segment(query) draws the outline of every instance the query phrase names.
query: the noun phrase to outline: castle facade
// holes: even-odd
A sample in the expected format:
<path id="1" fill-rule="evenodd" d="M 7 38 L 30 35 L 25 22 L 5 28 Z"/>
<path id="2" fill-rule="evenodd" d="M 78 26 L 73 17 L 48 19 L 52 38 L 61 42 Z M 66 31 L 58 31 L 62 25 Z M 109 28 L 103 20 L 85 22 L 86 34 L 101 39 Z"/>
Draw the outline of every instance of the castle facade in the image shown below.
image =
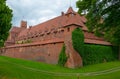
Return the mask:
<path id="1" fill-rule="evenodd" d="M 27 28 L 27 22 L 25 21 L 21 21 L 20 27 L 12 27 L 10 34 L 6 42 L 5 43 L 5 47 L 2 54 L 3 55 L 16 58 L 19 58 L 31 60 L 43 62 L 53 64 L 57 64 L 58 62 L 59 55 L 63 45 L 64 43 L 66 47 L 66 54 L 68 57 L 67 61 L 65 65 L 67 67 L 73 68 L 82 66 L 82 59 L 80 55 L 74 49 L 72 45 L 72 39 L 71 41 L 72 31 L 77 28 L 81 28 L 83 30 L 85 39 L 84 38 L 84 43 L 93 44 L 110 45 L 112 45 L 108 42 L 104 41 L 104 39 L 103 38 L 95 37 L 93 33 L 89 33 L 87 27 L 85 26 L 86 20 L 87 19 L 83 16 L 81 16 L 70 7 L 69 8 L 66 13 L 62 12 L 61 11 L 61 15 L 57 17 L 42 23 L 34 26 L 29 26 L 31 27 Z"/>

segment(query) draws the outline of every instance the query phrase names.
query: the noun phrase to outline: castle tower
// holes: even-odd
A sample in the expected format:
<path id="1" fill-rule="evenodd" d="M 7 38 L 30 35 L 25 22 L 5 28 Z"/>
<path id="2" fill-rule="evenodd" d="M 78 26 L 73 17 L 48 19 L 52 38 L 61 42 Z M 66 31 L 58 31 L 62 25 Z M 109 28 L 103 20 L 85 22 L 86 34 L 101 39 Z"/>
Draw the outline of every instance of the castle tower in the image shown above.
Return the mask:
<path id="1" fill-rule="evenodd" d="M 26 29 L 27 27 L 27 21 L 23 21 L 22 19 L 20 26 L 21 28 Z"/>

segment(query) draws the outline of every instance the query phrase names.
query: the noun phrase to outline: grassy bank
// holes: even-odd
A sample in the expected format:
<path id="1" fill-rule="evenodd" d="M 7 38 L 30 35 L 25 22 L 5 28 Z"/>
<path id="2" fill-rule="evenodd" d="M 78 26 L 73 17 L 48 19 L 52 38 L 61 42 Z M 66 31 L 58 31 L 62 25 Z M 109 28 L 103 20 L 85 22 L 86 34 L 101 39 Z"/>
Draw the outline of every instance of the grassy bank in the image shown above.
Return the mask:
<path id="1" fill-rule="evenodd" d="M 78 74 L 80 78 L 81 79 L 119 79 L 120 77 L 120 62 L 118 61 L 106 63 L 91 65 L 83 67 L 84 68 L 72 69 L 64 68 L 56 65 L 52 65 L 41 63 L 30 61 L 18 59 L 12 58 L 1 56 L 0 57 L 0 79 L 57 79 L 55 78 L 60 79 L 78 79 Z"/>

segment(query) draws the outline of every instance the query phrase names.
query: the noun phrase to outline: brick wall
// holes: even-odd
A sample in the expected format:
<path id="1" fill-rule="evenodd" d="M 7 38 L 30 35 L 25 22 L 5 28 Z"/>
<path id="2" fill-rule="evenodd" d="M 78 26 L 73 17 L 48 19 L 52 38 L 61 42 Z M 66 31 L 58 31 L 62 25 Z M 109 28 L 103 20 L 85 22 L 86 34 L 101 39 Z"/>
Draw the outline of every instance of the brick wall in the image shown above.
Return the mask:
<path id="1" fill-rule="evenodd" d="M 65 65 L 66 67 L 73 68 L 82 66 L 82 60 L 80 56 L 74 49 L 72 46 L 72 42 L 71 38 L 72 32 L 75 28 L 77 28 L 76 26 L 72 25 L 70 26 L 68 26 L 61 29 L 61 31 L 57 30 L 57 32 L 52 32 L 49 34 L 45 33 L 43 36 L 39 36 L 31 38 L 32 42 L 27 44 L 20 44 L 20 45 L 18 44 L 4 48 L 4 53 L 3 51 L 2 55 L 7 56 L 9 56 L 15 58 L 20 58 L 30 60 L 42 62 L 45 62 L 51 64 L 56 64 L 58 63 L 59 55 L 63 45 L 63 43 L 65 43 L 66 49 L 66 54 L 68 57 L 67 61 Z"/>
<path id="2" fill-rule="evenodd" d="M 63 43 L 52 43 L 50 44 L 40 45 L 30 46 L 30 45 L 23 47 L 25 46 L 15 47 L 10 48 L 12 47 L 5 48 L 4 54 L 3 52 L 2 55 L 11 57 L 15 58 L 19 58 L 31 60 L 37 61 L 44 62 L 52 64 L 57 64 L 58 60 L 59 54 L 61 50 Z"/>

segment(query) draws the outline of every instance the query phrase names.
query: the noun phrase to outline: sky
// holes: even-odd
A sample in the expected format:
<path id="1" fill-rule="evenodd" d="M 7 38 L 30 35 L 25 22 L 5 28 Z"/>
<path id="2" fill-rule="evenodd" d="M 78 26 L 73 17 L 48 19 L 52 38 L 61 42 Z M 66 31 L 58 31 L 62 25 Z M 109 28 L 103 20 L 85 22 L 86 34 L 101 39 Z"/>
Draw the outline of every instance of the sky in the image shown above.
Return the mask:
<path id="1" fill-rule="evenodd" d="M 43 22 L 44 22 L 48 20 L 56 17 L 60 15 L 61 15 L 62 10 L 64 12 L 66 12 L 69 7 L 72 6 L 75 11 L 77 11 L 76 5 L 76 1 L 78 0 L 7 0 L 7 4 L 13 11 L 12 25 L 14 26 L 18 26 L 20 25 L 20 21 L 23 20 L 27 21 L 29 27 L 30 26 L 36 25 Z"/>

